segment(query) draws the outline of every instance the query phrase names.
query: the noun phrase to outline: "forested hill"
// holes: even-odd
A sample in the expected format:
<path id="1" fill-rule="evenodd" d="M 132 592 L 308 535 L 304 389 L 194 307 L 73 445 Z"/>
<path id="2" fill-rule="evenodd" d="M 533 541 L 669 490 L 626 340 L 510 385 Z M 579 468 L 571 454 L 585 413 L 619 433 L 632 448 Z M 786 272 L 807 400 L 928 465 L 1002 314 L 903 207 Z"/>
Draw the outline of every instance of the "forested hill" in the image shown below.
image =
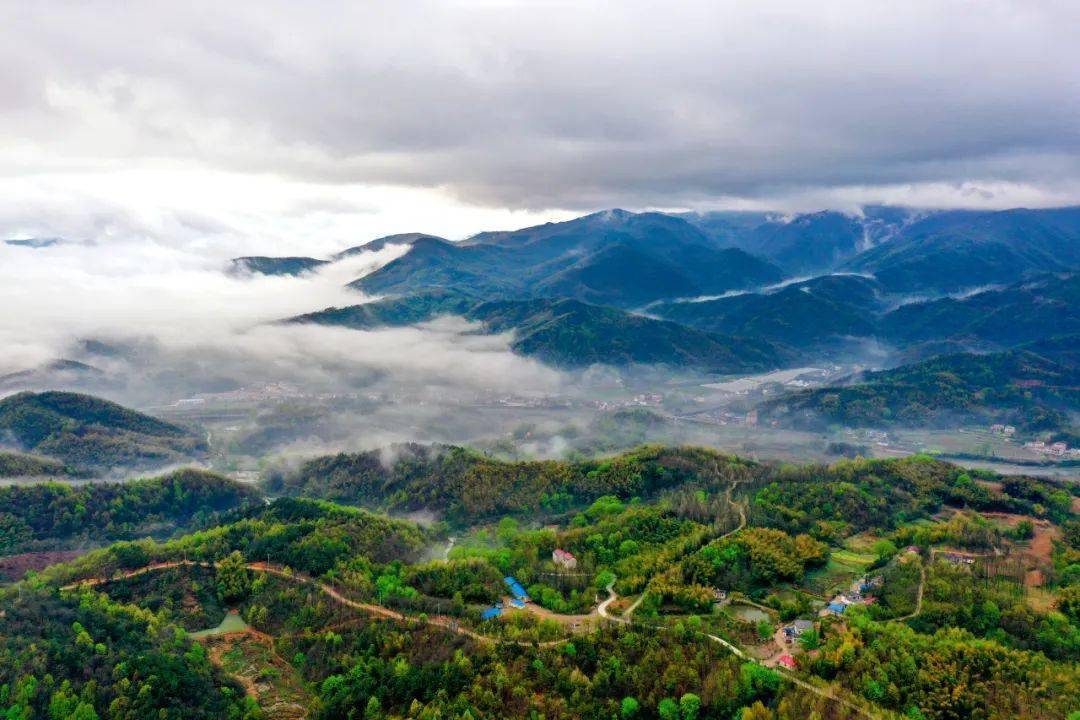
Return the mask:
<path id="1" fill-rule="evenodd" d="M 121 542 L 44 570 L 17 588 L 0 588 L 0 700 L 11 717 L 131 717 L 261 720 L 284 708 L 313 708 L 320 719 L 425 717 L 528 718 L 543 717 L 698 720 L 792 720 L 903 715 L 936 720 L 1062 718 L 1076 705 L 1080 614 L 1075 573 L 1062 572 L 1029 598 L 1003 577 L 989 583 L 983 568 L 1010 571 L 1033 533 L 1061 533 L 1050 558 L 1038 559 L 1042 571 L 1077 560 L 1080 540 L 1069 489 L 1063 484 L 970 471 L 925 457 L 845 461 L 832 466 L 769 466 L 695 448 L 644 448 L 617 457 L 580 462 L 500 463 L 456 448 L 407 447 L 342 457 L 332 492 L 395 509 L 409 508 L 412 494 L 435 485 L 428 499 L 495 496 L 500 509 L 465 516 L 448 548 L 443 523 L 426 530 L 413 522 L 321 500 L 284 497 L 230 514 L 214 526 L 164 542 Z M 815 600 L 875 575 L 874 602 L 855 600 L 837 616 L 820 614 Z M 507 575 L 520 582 L 532 601 L 488 614 L 505 595 Z M 778 623 L 805 620 L 805 638 L 781 646 Z M 315 492 L 331 466 L 318 465 L 296 489 Z M 562 573 L 552 556 L 556 547 L 574 554 L 576 570 Z M 949 548 L 994 561 L 968 570 Z M 219 666 L 249 689 L 246 698 L 215 669 Z M 774 667 L 777 650 L 791 656 L 791 670 Z M 739 620 L 749 603 L 761 620 Z M 1011 527 L 1000 513 L 1026 516 Z M 716 605 L 718 588 L 729 602 Z"/>
<path id="2" fill-rule="evenodd" d="M 23 453 L 0 451 L 0 478 L 27 477 L 55 477 L 81 474 L 57 460 Z"/>
<path id="3" fill-rule="evenodd" d="M 65 549 L 84 544 L 95 544 L 135 538 L 145 535 L 167 536 L 196 522 L 205 522 L 218 514 L 247 507 L 262 506 L 261 496 L 253 489 L 214 473 L 185 469 L 160 477 L 121 483 L 91 483 L 83 485 L 52 483 L 0 487 L 0 555 L 37 550 Z"/>
<path id="4" fill-rule="evenodd" d="M 1019 209 L 990 212 L 955 211 L 931 214 L 905 227 L 896 238 L 879 244 L 849 259 L 842 267 L 847 270 L 874 274 L 881 283 L 894 292 L 952 292 L 959 288 L 1014 282 L 1034 273 L 1070 271 L 1080 266 L 1080 207 L 1042 210 Z"/>
<path id="5" fill-rule="evenodd" d="M 296 276 L 315 271 L 322 266 L 328 264 L 328 261 L 307 257 L 282 257 L 251 256 L 231 259 L 230 272 L 234 274 L 250 274 L 284 276 Z"/>
<path id="6" fill-rule="evenodd" d="M 791 352 L 784 348 L 753 336 L 737 337 L 702 331 L 674 322 L 634 314 L 618 308 L 593 305 L 569 298 L 483 301 L 458 292 L 436 290 L 402 297 L 393 297 L 357 306 L 328 309 L 294 318 L 288 322 L 312 323 L 362 329 L 407 325 L 430 320 L 442 315 L 454 315 L 481 322 L 489 332 L 515 332 L 512 348 L 517 353 L 536 358 L 559 367 L 580 367 L 596 364 L 619 366 L 638 364 L 656 364 L 724 373 L 749 372 L 777 368 L 791 360 Z"/>
<path id="7" fill-rule="evenodd" d="M 1034 507 L 1020 490 L 1013 496 L 954 486 L 954 480 L 963 471 L 953 465 L 923 457 L 838 463 L 834 466 L 785 466 L 757 463 L 705 448 L 646 446 L 616 456 L 579 461 L 501 461 L 462 447 L 407 444 L 364 453 L 330 455 L 311 460 L 296 469 L 270 470 L 263 481 L 266 492 L 276 495 L 318 497 L 397 512 L 428 510 L 444 513 L 452 520 L 469 523 L 506 513 L 560 512 L 609 495 L 626 500 L 636 497 L 651 497 L 681 486 L 718 489 L 736 481 L 749 487 L 792 482 L 805 483 L 805 490 L 815 483 L 843 483 L 859 477 L 875 486 L 874 493 L 886 491 L 892 499 L 883 505 L 867 496 L 851 500 L 862 508 L 833 506 L 837 516 L 829 519 L 866 527 L 881 521 L 863 515 L 888 513 L 888 503 L 911 508 L 914 513 L 934 513 L 945 498 L 986 510 L 1033 512 Z M 804 531 L 825 516 L 807 506 L 797 522 L 791 514 L 783 522 Z"/>
<path id="8" fill-rule="evenodd" d="M 842 336 L 870 337 L 877 333 L 877 319 L 884 301 L 882 287 L 873 279 L 855 275 L 826 275 L 786 286 L 772 291 L 754 292 L 693 302 L 669 302 L 650 307 L 649 311 L 662 317 L 708 331 L 738 336 L 755 337 L 800 348 L 814 348 Z"/>
<path id="9" fill-rule="evenodd" d="M 610 494 L 625 498 L 652 493 L 693 479 L 717 483 L 751 477 L 755 464 L 705 448 L 670 448 L 650 446 L 611 458 L 576 462 L 552 461 L 501 461 L 462 447 L 407 444 L 380 451 L 335 455 L 312 459 L 296 470 L 270 471 L 264 483 L 268 493 L 327 498 L 335 501 L 367 505 L 398 511 L 427 509 L 447 512 L 458 519 L 475 519 L 502 513 L 544 508 L 555 509 Z"/>
<path id="10" fill-rule="evenodd" d="M 869 374 L 853 384 L 798 391 L 765 403 L 761 409 L 765 416 L 776 418 L 789 425 L 814 428 L 830 423 L 860 427 L 905 426 L 943 426 L 963 422 L 1007 422 L 1026 430 L 1058 430 L 1068 426 L 1068 409 L 1080 406 L 1080 369 L 1071 364 L 1061 364 L 1029 349 L 987 354 L 959 353 Z"/>
<path id="11" fill-rule="evenodd" d="M 75 468 L 102 472 L 117 468 L 151 468 L 187 461 L 204 453 L 207 447 L 201 438 L 180 427 L 97 397 L 69 392 L 24 392 L 0 399 L 0 442 L 13 448 L 58 459 Z"/>
<path id="12" fill-rule="evenodd" d="M 1043 275 L 1008 286 L 988 290 L 963 298 L 948 297 L 903 305 L 885 315 L 881 322 L 881 335 L 898 345 L 950 338 L 958 338 L 1006 347 L 1061 335 L 1080 333 L 1080 274 Z"/>

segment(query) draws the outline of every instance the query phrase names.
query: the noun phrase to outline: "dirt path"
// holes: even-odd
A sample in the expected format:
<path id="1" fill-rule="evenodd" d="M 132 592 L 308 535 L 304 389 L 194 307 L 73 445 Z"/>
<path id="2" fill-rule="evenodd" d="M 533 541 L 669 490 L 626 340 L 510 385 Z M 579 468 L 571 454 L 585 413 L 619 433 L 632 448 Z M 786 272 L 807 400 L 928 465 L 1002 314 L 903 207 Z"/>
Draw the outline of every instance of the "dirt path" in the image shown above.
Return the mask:
<path id="1" fill-rule="evenodd" d="M 927 567 L 927 563 L 923 563 L 920 558 L 920 582 L 917 590 L 916 599 L 916 606 L 912 613 L 887 620 L 886 622 L 900 622 L 909 620 L 921 614 L 926 583 Z M 941 552 L 947 552 L 973 558 L 992 557 L 999 553 L 996 547 L 994 555 L 988 554 L 978 554 L 961 551 L 951 550 L 944 548 L 931 548 L 930 553 L 929 564 L 933 563 L 937 554 Z"/>
<path id="2" fill-rule="evenodd" d="M 900 622 L 908 620 L 921 614 L 926 580 L 926 566 L 920 559 L 920 582 L 917 590 L 915 607 L 912 613 L 891 619 L 886 622 Z M 931 561 L 933 557 L 933 550 L 931 553 Z"/>
<path id="3" fill-rule="evenodd" d="M 728 504 L 737 509 L 739 514 L 740 520 L 737 527 L 717 537 L 716 540 L 722 540 L 739 532 L 745 528 L 747 524 L 746 510 L 743 504 L 734 501 L 733 494 L 740 481 L 732 481 L 726 493 Z M 607 607 L 614 598 L 609 598 L 606 604 L 602 604 L 605 612 L 599 613 L 605 618 L 628 623 L 634 611 L 641 605 L 645 598 L 647 592 L 643 591 L 638 597 L 626 610 L 619 619 L 606 614 Z M 609 586 L 608 591 L 612 592 Z"/>
<path id="4" fill-rule="evenodd" d="M 407 614 L 380 605 L 356 601 L 341 594 L 335 587 L 298 573 L 288 571 L 283 568 L 262 562 L 245 564 L 247 569 L 282 578 L 294 583 L 303 584 L 316 588 L 341 605 L 378 617 L 402 622 L 407 621 L 417 622 L 440 628 L 486 644 L 495 644 L 502 642 L 522 646 L 553 647 L 568 642 L 569 638 L 540 642 L 509 640 L 487 636 L 460 625 L 456 619 L 439 615 L 423 616 Z M 184 566 L 193 567 L 216 568 L 218 563 L 184 560 L 154 564 L 106 578 L 91 578 L 62 586 L 61 590 L 72 590 L 79 587 L 94 587 L 118 580 L 130 578 L 157 571 Z"/>
<path id="5" fill-rule="evenodd" d="M 769 667 L 793 684 L 818 696 L 835 702 L 867 718 L 875 719 L 882 716 L 873 712 L 838 695 L 831 685 L 828 689 L 817 686 L 798 677 L 789 669 L 778 667 Z M 608 608 L 618 597 L 614 591 L 614 581 L 606 587 L 609 596 L 597 608 L 597 614 L 606 620 L 622 624 L 631 624 L 631 614 L 641 603 L 645 596 L 644 592 L 622 616 L 613 616 L 608 613 Z M 737 646 L 716 635 L 703 633 L 704 637 L 720 645 L 739 658 L 769 668 L 764 661 L 751 656 Z M 717 539 L 726 538 L 744 529 L 747 523 L 745 507 L 741 504 L 733 502 L 732 494 L 738 482 L 733 482 L 728 492 L 728 502 L 739 509 L 740 524 L 734 529 L 722 535 Z M 633 623 L 647 629 L 665 631 L 671 629 L 663 626 Z"/>
<path id="6" fill-rule="evenodd" d="M 740 659 L 766 667 L 776 672 L 795 685 L 821 697 L 831 700 L 848 708 L 867 718 L 875 719 L 881 716 L 836 694 L 833 688 L 822 688 L 801 679 L 785 668 L 775 667 L 769 667 L 764 660 L 760 660 L 751 656 L 737 646 L 718 636 L 707 633 L 702 633 L 704 637 L 720 645 Z M 613 589 L 614 583 L 610 583 L 606 588 L 609 595 L 598 607 L 599 615 L 608 620 L 623 624 L 630 624 L 631 620 L 625 616 L 620 617 L 608 615 L 607 607 L 618 598 Z M 650 625 L 642 623 L 634 623 L 635 626 L 647 629 L 663 631 L 670 631 L 669 627 L 658 625 Z"/>
<path id="7" fill-rule="evenodd" d="M 543 642 L 516 641 L 490 637 L 460 626 L 455 619 L 442 616 L 412 616 L 380 605 L 355 601 L 339 593 L 336 588 L 303 575 L 289 572 L 282 568 L 259 562 L 246 564 L 247 569 L 276 576 L 290 581 L 315 587 L 340 604 L 375 616 L 393 620 L 418 622 L 441 628 L 486 644 L 496 644 L 500 642 L 522 646 L 553 647 L 569 642 L 569 638 Z M 823 688 L 797 677 L 792 671 L 776 667 L 771 669 L 793 684 L 818 696 L 835 702 L 873 720 L 881 716 L 837 694 L 833 686 Z M 93 578 L 63 586 L 67 590 L 76 588 L 97 586 L 114 580 L 128 578 L 164 569 L 183 566 L 216 567 L 215 563 L 183 560 L 151 565 L 108 578 Z M 609 596 L 596 607 L 595 614 L 606 620 L 623 624 L 631 624 L 630 614 L 643 600 L 644 592 L 622 617 L 609 615 L 608 608 L 618 597 L 614 591 L 614 581 L 605 588 Z M 719 636 L 703 633 L 704 637 L 720 645 L 740 659 L 764 666 L 764 662 L 749 655 L 740 648 Z M 731 495 L 736 483 L 732 483 L 728 496 L 730 502 L 739 508 L 740 526 L 719 537 L 727 537 L 746 527 L 746 509 L 732 500 Z M 669 627 L 636 623 L 637 627 L 668 632 Z M 921 610 L 921 584 L 918 604 Z"/>

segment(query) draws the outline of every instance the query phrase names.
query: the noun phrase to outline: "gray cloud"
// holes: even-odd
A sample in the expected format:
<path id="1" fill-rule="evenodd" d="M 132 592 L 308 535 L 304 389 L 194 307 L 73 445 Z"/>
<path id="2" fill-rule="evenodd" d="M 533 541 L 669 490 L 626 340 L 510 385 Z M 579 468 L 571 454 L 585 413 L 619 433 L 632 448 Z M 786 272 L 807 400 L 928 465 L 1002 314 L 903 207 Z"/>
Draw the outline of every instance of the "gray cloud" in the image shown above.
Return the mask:
<path id="1" fill-rule="evenodd" d="M 708 2 L 685 3 L 603 2 L 591 3 L 489 2 L 311 3 L 8 3 L 0 12 L 0 172 L 9 175 L 101 169 L 129 163 L 181 161 L 217 171 L 276 174 L 307 183 L 371 183 L 439 188 L 466 203 L 533 208 L 580 208 L 802 202 L 838 205 L 853 199 L 916 198 L 938 204 L 1051 204 L 1076 200 L 1080 180 L 1080 6 L 1065 1 L 921 2 L 886 5 L 861 2 Z"/>

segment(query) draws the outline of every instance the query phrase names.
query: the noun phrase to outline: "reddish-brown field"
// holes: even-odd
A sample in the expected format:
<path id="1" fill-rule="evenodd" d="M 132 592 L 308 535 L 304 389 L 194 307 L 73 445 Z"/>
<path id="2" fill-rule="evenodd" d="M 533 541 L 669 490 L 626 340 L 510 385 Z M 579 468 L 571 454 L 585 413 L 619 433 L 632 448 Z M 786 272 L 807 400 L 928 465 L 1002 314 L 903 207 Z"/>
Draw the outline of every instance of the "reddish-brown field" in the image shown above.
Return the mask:
<path id="1" fill-rule="evenodd" d="M 0 557 L 0 580 L 7 580 L 11 581 L 21 579 L 29 570 L 37 571 L 54 564 L 72 560 L 82 555 L 86 551 L 76 550 L 67 551 L 49 551 L 25 553 Z"/>

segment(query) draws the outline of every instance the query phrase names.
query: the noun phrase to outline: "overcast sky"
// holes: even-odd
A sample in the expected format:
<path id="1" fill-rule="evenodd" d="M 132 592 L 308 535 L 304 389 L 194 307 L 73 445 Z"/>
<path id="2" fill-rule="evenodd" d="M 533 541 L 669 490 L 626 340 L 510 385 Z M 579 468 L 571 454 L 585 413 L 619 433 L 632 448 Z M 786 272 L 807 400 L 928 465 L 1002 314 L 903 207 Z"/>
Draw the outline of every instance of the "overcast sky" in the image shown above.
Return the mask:
<path id="1" fill-rule="evenodd" d="M 482 229 L 520 226 L 605 207 L 650 208 L 768 207 L 782 209 L 848 208 L 866 202 L 988 207 L 1056 205 L 1080 202 L 1080 4 L 1072 0 L 733 2 L 406 2 L 10 2 L 0 2 L 0 237 L 55 235 L 93 242 L 139 239 L 231 252 L 324 252 L 389 232 L 422 231 L 460 237 Z"/>

